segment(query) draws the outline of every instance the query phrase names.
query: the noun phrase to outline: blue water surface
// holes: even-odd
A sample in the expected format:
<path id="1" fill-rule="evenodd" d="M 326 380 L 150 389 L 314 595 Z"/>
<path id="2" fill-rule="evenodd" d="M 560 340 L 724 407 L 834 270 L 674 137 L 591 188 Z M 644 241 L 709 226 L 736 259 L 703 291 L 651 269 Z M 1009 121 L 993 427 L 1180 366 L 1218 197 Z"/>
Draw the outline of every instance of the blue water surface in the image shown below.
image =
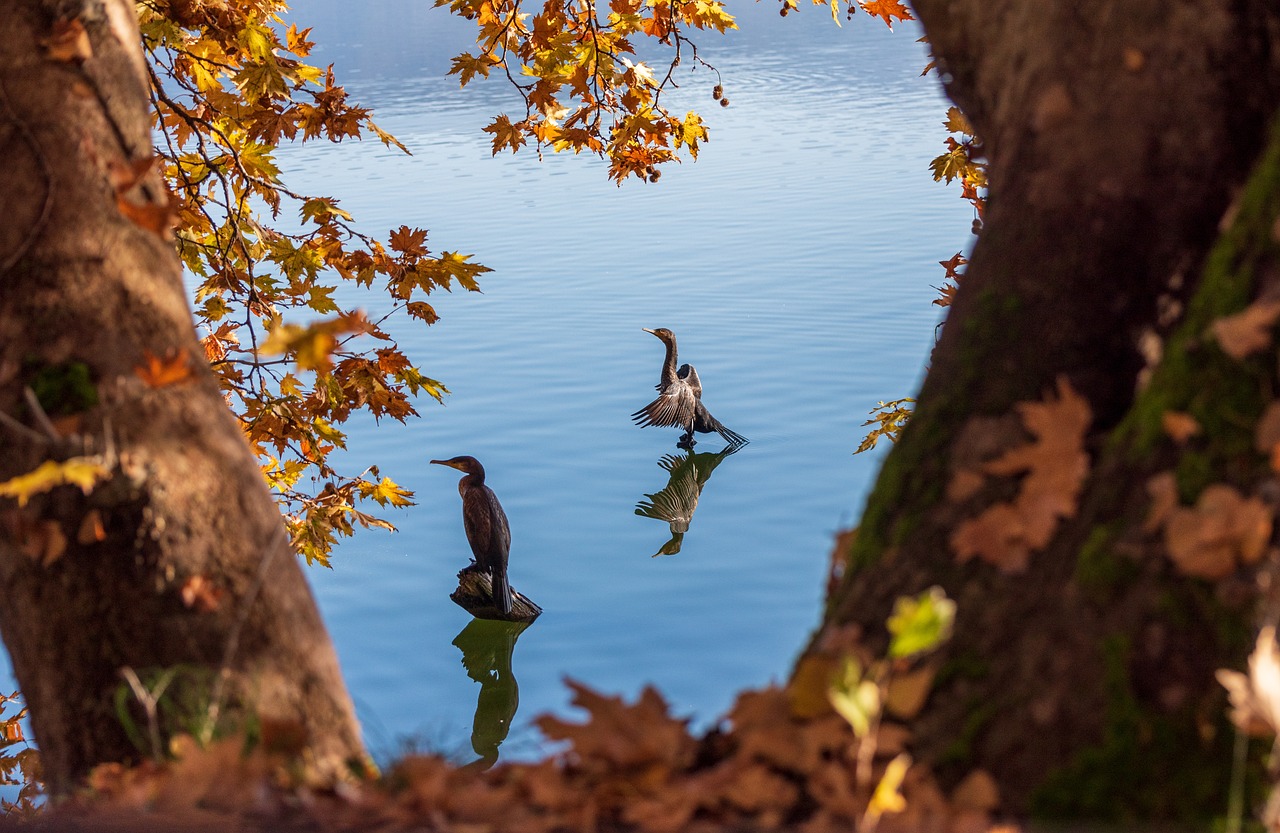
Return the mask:
<path id="1" fill-rule="evenodd" d="M 468 675 L 454 641 L 471 617 L 447 598 L 468 558 L 454 471 L 427 462 L 468 453 L 481 459 L 511 521 L 511 583 L 546 611 L 519 639 L 510 658 L 520 700 L 501 756 L 523 758 L 543 748 L 530 718 L 545 712 L 571 716 L 566 676 L 629 699 L 650 683 L 699 728 L 718 720 L 739 690 L 781 680 L 818 619 L 834 532 L 855 524 L 883 451 L 853 455 L 875 402 L 911 395 L 922 373 L 941 311 L 930 303 L 944 274 L 938 264 L 966 245 L 971 212 L 956 191 L 932 182 L 927 163 L 942 150 L 945 105 L 935 77 L 919 77 L 928 57 L 914 25 L 890 30 L 863 15 L 838 29 L 823 6 L 780 19 L 775 4 L 729 3 L 743 30 L 700 37 L 700 56 L 721 72 L 681 67 L 669 104 L 702 112 L 711 132 L 698 161 L 668 166 L 658 184 L 609 182 L 602 161 L 589 155 L 492 154 L 484 126 L 499 112 L 521 115 L 523 105 L 501 78 L 460 89 L 446 74 L 450 56 L 468 47 L 472 26 L 418 0 L 312 1 L 298 4 L 290 19 L 313 28 L 317 64 L 334 63 L 338 80 L 413 152 L 411 157 L 373 142 L 311 143 L 281 153 L 286 182 L 297 191 L 335 196 L 370 235 L 404 224 L 429 228 L 432 250 L 463 251 L 494 270 L 481 278 L 482 292 L 432 295 L 439 324 L 394 320 L 389 326 L 417 366 L 451 390 L 443 407 L 426 398 L 409 425 L 355 418 L 342 466 L 356 472 L 371 464 L 416 494 L 418 505 L 391 516 L 399 532 L 364 531 L 334 552 L 332 569 L 308 570 L 372 748 L 383 759 L 408 744 L 469 758 L 479 684 Z M 628 416 L 654 396 L 663 347 L 643 328 L 668 327 L 678 335 L 682 360 L 696 364 L 710 412 L 752 442 L 719 462 L 703 489 L 678 554 L 655 555 L 672 536 L 667 522 L 635 514 L 636 504 L 667 485 L 664 455 L 679 454 L 676 429 L 635 428 Z M 718 79 L 732 104 L 722 109 L 710 94 Z M 722 441 L 699 438 L 696 452 L 719 452 Z"/>

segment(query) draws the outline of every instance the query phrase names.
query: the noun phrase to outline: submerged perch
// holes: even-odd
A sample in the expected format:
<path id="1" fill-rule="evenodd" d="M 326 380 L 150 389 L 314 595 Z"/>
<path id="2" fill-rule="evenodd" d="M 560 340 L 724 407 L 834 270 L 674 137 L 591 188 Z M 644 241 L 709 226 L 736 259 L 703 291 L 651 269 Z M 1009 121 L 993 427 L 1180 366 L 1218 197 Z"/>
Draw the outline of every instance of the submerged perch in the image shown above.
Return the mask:
<path id="1" fill-rule="evenodd" d="M 504 621 L 531 623 L 542 613 L 541 607 L 512 588 L 511 593 L 512 605 L 509 613 L 502 613 L 494 602 L 490 574 L 471 568 L 465 568 L 458 573 L 459 585 L 449 598 L 476 618 Z"/>

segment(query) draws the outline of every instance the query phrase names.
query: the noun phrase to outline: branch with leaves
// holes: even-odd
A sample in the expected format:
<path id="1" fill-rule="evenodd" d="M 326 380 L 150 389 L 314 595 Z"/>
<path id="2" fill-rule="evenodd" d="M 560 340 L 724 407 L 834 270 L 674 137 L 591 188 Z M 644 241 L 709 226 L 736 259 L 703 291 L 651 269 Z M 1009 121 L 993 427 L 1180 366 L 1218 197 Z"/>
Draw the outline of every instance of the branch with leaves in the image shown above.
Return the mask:
<path id="1" fill-rule="evenodd" d="M 262 459 L 264 476 L 279 493 L 296 548 L 311 562 L 326 563 L 338 536 L 352 534 L 354 525 L 390 527 L 388 522 L 356 508 L 362 500 L 395 507 L 411 503 L 412 494 L 371 469 L 359 475 L 337 471 L 328 458 L 347 441 L 341 426 L 357 410 L 402 421 L 417 414 L 411 399 L 423 392 L 440 400 L 447 389 L 413 365 L 383 327 L 391 316 L 403 314 L 428 326 L 438 318 L 426 297 L 438 289 L 478 289 L 476 278 L 488 270 L 461 253 L 429 250 L 425 230 L 402 226 L 381 239 L 365 234 L 334 197 L 300 194 L 285 185 L 274 154 L 283 141 L 326 139 L 335 142 L 371 134 L 389 146 L 406 149 L 370 119 L 369 111 L 351 103 L 332 70 L 304 62 L 313 46 L 308 31 L 283 23 L 284 2 L 251 0 L 214 4 L 193 0 L 146 0 L 138 4 L 140 26 L 150 66 L 158 150 L 172 198 L 178 250 L 195 284 L 195 313 L 207 357 L 252 446 Z M 361 289 L 383 313 L 374 321 L 334 297 L 340 285 L 348 287 L 339 297 L 357 297 Z"/>

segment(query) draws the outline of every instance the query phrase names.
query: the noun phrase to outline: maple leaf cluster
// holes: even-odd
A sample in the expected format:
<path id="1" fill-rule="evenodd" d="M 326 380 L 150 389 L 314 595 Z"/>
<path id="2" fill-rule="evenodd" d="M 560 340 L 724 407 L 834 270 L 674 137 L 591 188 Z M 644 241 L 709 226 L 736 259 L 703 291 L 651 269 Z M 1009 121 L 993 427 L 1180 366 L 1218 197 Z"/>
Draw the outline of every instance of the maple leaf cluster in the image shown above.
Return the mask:
<path id="1" fill-rule="evenodd" d="M 494 69 L 501 71 L 524 99 L 524 116 L 498 115 L 484 130 L 492 135 L 493 153 L 509 148 L 514 152 L 530 141 L 538 149 L 587 151 L 609 159 L 609 177 L 620 183 L 631 175 L 656 182 L 658 165 L 674 160 L 682 147 L 695 159 L 708 132 L 697 112 L 680 117 L 661 105 L 662 93 L 674 85 L 673 72 L 688 53 L 694 62 L 715 71 L 698 57 L 697 50 L 685 33 L 689 28 L 724 32 L 738 27 L 720 0 L 611 0 L 606 11 L 591 0 L 551 0 L 527 12 L 519 0 L 435 0 L 437 4 L 477 24 L 477 50 L 454 57 L 451 71 L 464 87 L 476 77 L 488 77 Z M 674 50 L 670 65 L 661 77 L 645 62 L 632 60 L 638 38 L 651 37 Z"/>
<path id="2" fill-rule="evenodd" d="M 402 421 L 417 414 L 412 399 L 423 393 L 439 400 L 448 390 L 415 367 L 381 326 L 399 313 L 431 325 L 437 314 L 424 297 L 440 289 L 478 290 L 477 277 L 489 269 L 456 252 L 429 250 L 425 230 L 401 226 L 380 240 L 364 233 L 333 197 L 298 194 L 285 185 L 274 155 L 282 141 L 378 137 L 384 144 L 404 147 L 374 123 L 335 81 L 333 69 L 308 65 L 309 31 L 281 21 L 287 5 L 279 0 L 147 0 L 138 4 L 139 22 L 149 65 L 160 168 L 171 195 L 158 206 L 140 205 L 130 195 L 136 181 L 153 167 L 153 160 L 122 167 L 116 181 L 122 213 L 158 233 L 173 233 L 185 268 L 195 280 L 195 310 L 205 354 L 285 510 L 296 548 L 310 561 L 325 564 L 337 536 L 352 534 L 353 525 L 391 527 L 387 522 L 355 508 L 361 500 L 392 507 L 409 503 L 412 495 L 389 481 L 334 470 L 328 454 L 346 443 L 341 425 L 357 410 Z M 363 289 L 384 313 L 372 321 L 335 297 L 340 283 L 350 287 L 337 297 L 353 298 Z M 284 231 L 275 222 L 287 208 L 297 212 L 295 230 Z M 76 59 L 74 30 L 57 41 L 70 43 L 67 60 Z M 157 363 L 151 375 L 167 372 Z"/>

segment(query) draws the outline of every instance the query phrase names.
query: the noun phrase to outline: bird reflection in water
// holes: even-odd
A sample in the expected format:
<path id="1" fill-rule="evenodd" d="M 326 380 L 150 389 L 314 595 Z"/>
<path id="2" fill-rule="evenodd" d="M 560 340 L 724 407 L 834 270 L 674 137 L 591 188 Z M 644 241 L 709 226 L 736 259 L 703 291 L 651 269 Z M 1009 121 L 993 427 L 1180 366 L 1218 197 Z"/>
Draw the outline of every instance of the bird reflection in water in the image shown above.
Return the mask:
<path id="1" fill-rule="evenodd" d="M 680 551 L 684 535 L 688 530 L 702 491 L 714 470 L 724 459 L 738 451 L 742 446 L 731 443 L 718 453 L 696 453 L 688 449 L 682 455 L 667 454 L 657 464 L 669 473 L 669 482 L 659 493 L 644 495 L 646 499 L 636 504 L 635 513 L 641 516 L 668 521 L 672 536 L 654 556 L 675 554 Z"/>
<path id="2" fill-rule="evenodd" d="M 518 637 L 528 626 L 528 622 L 512 622 L 473 618 L 451 643 L 462 652 L 462 663 L 469 678 L 480 684 L 471 738 L 472 749 L 481 758 L 467 765 L 470 769 L 486 770 L 498 760 L 498 747 L 506 739 L 518 707 L 519 695 L 517 682 L 512 669 L 512 657 Z"/>

